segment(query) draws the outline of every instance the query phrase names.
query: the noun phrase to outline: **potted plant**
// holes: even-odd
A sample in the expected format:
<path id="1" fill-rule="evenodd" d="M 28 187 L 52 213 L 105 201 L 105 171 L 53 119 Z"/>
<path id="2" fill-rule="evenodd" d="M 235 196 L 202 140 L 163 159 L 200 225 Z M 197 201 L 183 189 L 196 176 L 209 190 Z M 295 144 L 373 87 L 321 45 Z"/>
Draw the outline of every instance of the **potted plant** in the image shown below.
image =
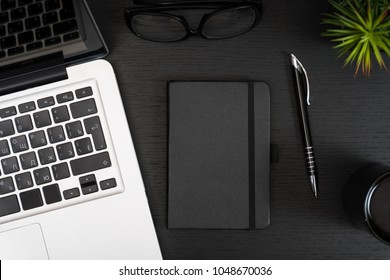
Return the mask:
<path id="1" fill-rule="evenodd" d="M 381 68 L 387 69 L 384 60 L 384 56 L 390 57 L 390 0 L 329 0 L 334 12 L 326 14 L 322 22 L 331 26 L 320 35 L 330 37 L 339 53 L 339 56 L 345 56 L 345 65 L 352 64 L 356 64 L 355 77 L 361 71 L 364 76 L 369 76 L 372 71 L 373 60 L 376 60 Z"/>

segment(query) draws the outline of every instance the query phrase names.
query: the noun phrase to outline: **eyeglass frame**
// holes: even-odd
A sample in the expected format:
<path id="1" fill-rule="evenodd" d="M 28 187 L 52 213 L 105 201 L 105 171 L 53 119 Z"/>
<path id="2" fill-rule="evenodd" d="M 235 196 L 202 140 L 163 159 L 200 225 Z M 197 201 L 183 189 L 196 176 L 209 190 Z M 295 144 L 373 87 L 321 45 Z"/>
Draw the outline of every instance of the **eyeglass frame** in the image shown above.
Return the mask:
<path id="1" fill-rule="evenodd" d="M 200 36 L 206 39 L 212 40 L 227 39 L 241 35 L 249 31 L 259 22 L 262 8 L 261 0 L 226 1 L 220 2 L 196 1 L 190 1 L 174 2 L 166 1 L 154 4 L 148 1 L 139 1 L 133 1 L 141 6 L 125 8 L 125 20 L 127 25 L 131 32 L 132 32 L 139 38 L 154 42 L 160 42 L 164 43 L 177 42 L 185 40 L 192 36 Z M 253 8 L 255 15 L 255 19 L 251 27 L 247 31 L 234 35 L 221 38 L 213 38 L 205 35 L 202 31 L 205 24 L 209 19 L 218 14 L 228 11 L 232 11 L 245 8 Z M 133 28 L 132 19 L 137 15 L 159 15 L 173 18 L 182 24 L 186 30 L 186 35 L 180 39 L 167 41 L 149 39 L 142 36 Z M 211 13 L 207 13 L 203 15 L 197 29 L 192 30 L 184 16 L 171 14 L 163 11 L 170 11 L 188 9 L 203 9 L 219 9 Z"/>

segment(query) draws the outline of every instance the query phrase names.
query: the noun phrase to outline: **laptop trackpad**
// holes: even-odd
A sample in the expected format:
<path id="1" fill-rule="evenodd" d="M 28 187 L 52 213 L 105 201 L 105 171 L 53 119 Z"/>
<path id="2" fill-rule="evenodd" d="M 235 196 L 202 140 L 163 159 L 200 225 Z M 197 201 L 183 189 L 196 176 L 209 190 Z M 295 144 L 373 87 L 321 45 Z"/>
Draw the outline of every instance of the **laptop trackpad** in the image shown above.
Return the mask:
<path id="1" fill-rule="evenodd" d="M 23 260 L 34 259 L 48 259 L 48 255 L 41 228 L 39 224 L 35 224 L 26 226 L 3 232 L 0 232 L 0 259 L 11 259 L 18 260 L 25 259 Z"/>

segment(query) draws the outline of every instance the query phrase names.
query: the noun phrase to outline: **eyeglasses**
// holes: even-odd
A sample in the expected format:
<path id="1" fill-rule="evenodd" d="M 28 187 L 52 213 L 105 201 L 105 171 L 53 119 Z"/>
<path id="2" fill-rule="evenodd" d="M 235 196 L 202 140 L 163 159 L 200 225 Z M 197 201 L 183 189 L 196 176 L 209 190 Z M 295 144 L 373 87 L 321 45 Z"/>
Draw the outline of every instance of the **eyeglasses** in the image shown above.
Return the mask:
<path id="1" fill-rule="evenodd" d="M 191 36 L 198 35 L 207 39 L 224 39 L 237 36 L 247 32 L 253 28 L 259 20 L 261 9 L 261 5 L 260 0 L 231 1 L 217 2 L 194 1 L 166 2 L 160 3 L 156 5 L 152 5 L 150 1 L 143 0 L 142 5 L 135 7 L 130 7 L 125 10 L 125 19 L 129 28 L 136 36 L 150 41 L 161 42 L 174 42 L 183 40 Z M 191 29 L 186 19 L 181 15 L 175 15 L 170 13 L 179 10 L 188 10 L 191 9 L 199 9 L 216 10 L 203 15 L 197 29 Z M 142 1 L 135 1 L 138 5 Z"/>

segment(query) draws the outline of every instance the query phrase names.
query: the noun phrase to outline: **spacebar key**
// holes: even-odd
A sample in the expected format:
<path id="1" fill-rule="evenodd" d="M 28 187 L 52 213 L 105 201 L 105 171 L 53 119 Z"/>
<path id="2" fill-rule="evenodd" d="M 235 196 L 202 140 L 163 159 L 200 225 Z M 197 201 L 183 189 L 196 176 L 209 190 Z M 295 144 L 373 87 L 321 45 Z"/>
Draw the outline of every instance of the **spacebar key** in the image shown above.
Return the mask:
<path id="1" fill-rule="evenodd" d="M 73 175 L 77 175 L 86 173 L 105 168 L 110 167 L 111 165 L 110 157 L 108 152 L 104 152 L 90 156 L 85 157 L 70 161 L 70 163 Z"/>

